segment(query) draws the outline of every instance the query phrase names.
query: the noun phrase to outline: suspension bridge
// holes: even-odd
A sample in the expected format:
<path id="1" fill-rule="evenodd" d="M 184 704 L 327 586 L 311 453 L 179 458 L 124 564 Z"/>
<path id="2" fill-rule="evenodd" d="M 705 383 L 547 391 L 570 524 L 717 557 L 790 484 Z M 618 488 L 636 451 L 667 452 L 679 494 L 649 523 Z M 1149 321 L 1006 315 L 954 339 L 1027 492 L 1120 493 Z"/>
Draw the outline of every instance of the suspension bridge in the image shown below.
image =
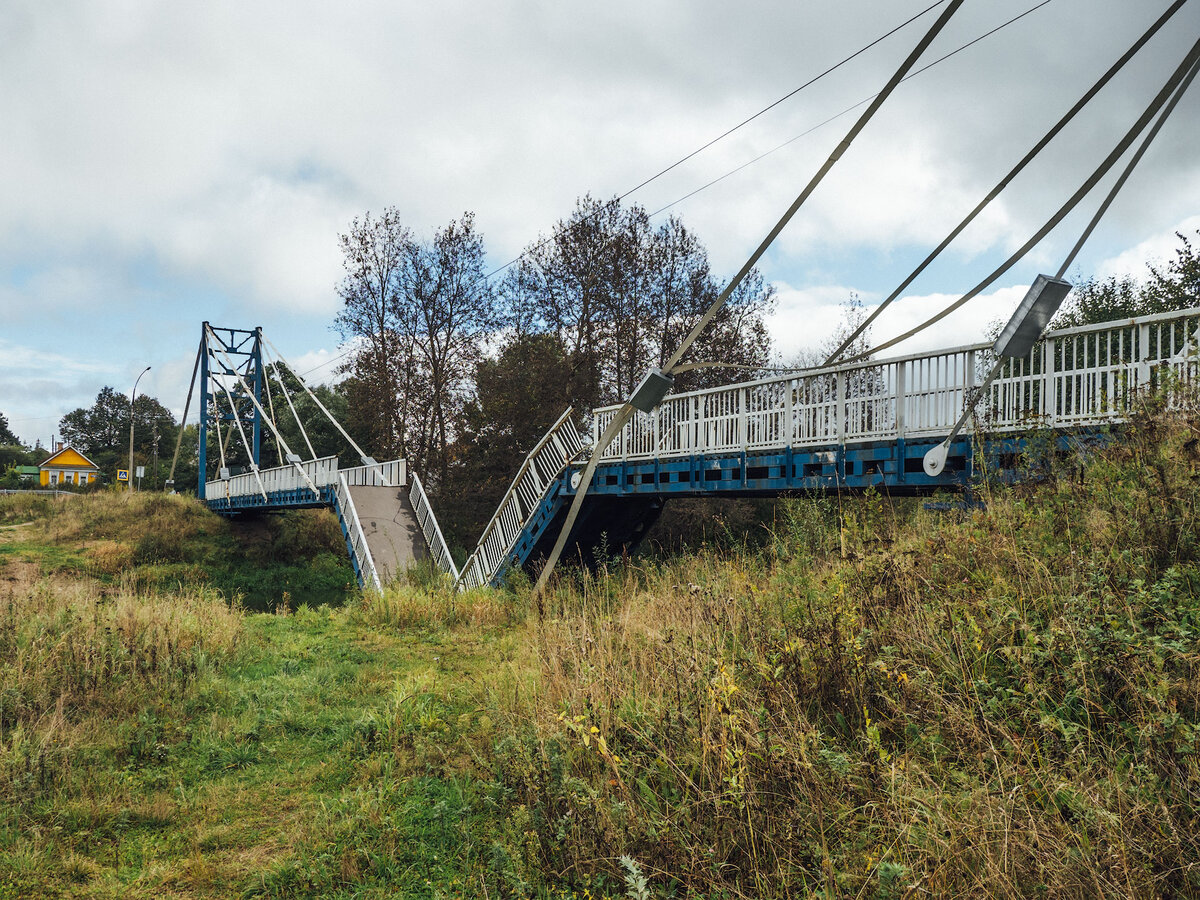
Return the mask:
<path id="1" fill-rule="evenodd" d="M 636 545 L 669 499 L 684 496 L 765 496 L 877 489 L 895 496 L 963 489 L 985 472 L 1004 481 L 1018 478 L 1033 435 L 1065 454 L 1073 444 L 1096 442 L 1127 421 L 1146 396 L 1165 391 L 1169 400 L 1197 377 L 1199 309 L 1046 332 L 1047 325 L 1072 287 L 1063 277 L 1200 70 L 1200 40 L 1196 41 L 1133 125 L 1076 191 L 1025 244 L 975 287 L 924 323 L 850 359 L 842 357 L 856 339 L 1164 26 L 1187 0 L 1174 2 L 821 367 L 688 393 L 672 394 L 675 374 L 712 363 L 682 361 L 701 333 L 964 1 L 953 0 L 816 174 L 659 370 L 652 368 L 625 404 L 582 412 L 581 421 L 568 409 L 529 452 L 470 556 L 456 566 L 418 475 L 401 459 L 379 462 L 362 450 L 260 330 L 204 326 L 183 419 L 200 384 L 199 499 L 225 516 L 322 506 L 335 510 L 359 584 L 375 591 L 412 563 L 427 559 L 463 589 L 499 583 L 507 571 L 543 560 L 539 588 L 562 554 L 587 558 L 600 545 L 615 551 Z M 890 358 L 879 354 L 933 325 L 989 288 L 1066 218 L 1132 148 L 1139 143 L 1055 276 L 1039 276 L 996 341 Z M 315 453 L 283 371 L 340 433 L 357 458 L 349 462 Z M 278 424 L 290 414 L 303 446 L 289 447 Z M 272 435 L 278 465 L 262 467 L 263 429 Z M 275 398 L 263 362 L 273 365 L 280 396 Z"/>
<path id="2" fill-rule="evenodd" d="M 980 390 L 997 360 L 993 343 L 827 367 L 665 397 L 652 412 L 635 414 L 603 450 L 568 542 L 573 554 L 588 558 L 600 544 L 615 550 L 635 546 L 669 499 L 690 496 L 768 496 L 876 489 L 891 495 L 922 495 L 965 488 L 983 473 L 1006 481 L 1019 477 L 1030 441 L 1050 437 L 1058 450 L 1105 439 L 1151 392 L 1182 389 L 1197 377 L 1200 309 L 1048 332 L 1024 356 L 1004 360 L 999 374 Z M 215 478 L 202 475 L 196 492 L 210 509 L 227 516 L 329 506 L 338 517 L 352 564 L 362 586 L 376 590 L 415 561 L 428 560 L 463 588 L 500 583 L 507 571 L 545 559 L 579 485 L 585 462 L 619 407 L 589 410 L 586 430 L 571 410 L 564 412 L 526 457 L 470 556 L 456 567 L 419 477 L 401 460 L 378 462 L 364 454 L 347 467 L 335 456 L 300 458 L 282 443 L 283 465 L 260 467 L 262 430 L 280 434 L 272 409 L 286 408 L 305 432 L 283 378 L 275 383 L 286 395 L 276 401 L 262 369 L 265 343 L 261 330 L 216 329 L 206 324 L 201 345 L 201 460 L 213 435 L 223 458 L 231 452 L 223 434 L 244 436 L 245 472 L 218 465 Z M 925 457 L 945 441 L 966 408 L 969 422 L 949 443 L 946 464 L 936 473 L 927 472 Z M 294 371 L 276 355 L 277 371 Z"/>

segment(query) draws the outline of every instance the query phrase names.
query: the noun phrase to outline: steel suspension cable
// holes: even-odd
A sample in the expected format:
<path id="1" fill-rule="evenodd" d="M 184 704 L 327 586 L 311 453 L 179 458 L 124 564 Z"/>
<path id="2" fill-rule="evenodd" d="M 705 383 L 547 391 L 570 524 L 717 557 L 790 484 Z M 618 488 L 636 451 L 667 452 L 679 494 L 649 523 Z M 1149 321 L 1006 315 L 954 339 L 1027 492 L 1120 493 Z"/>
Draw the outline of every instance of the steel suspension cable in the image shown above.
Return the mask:
<path id="1" fill-rule="evenodd" d="M 1158 118 L 1145 137 L 1083 231 L 1079 239 L 1064 260 L 1055 278 L 1062 279 L 1080 250 L 1116 197 L 1193 81 L 1200 68 L 1200 56 L 1192 64 L 1185 77 L 1178 85 L 1166 106 L 1162 108 Z M 934 476 L 940 474 L 947 458 L 950 445 L 973 413 L 976 403 L 984 396 L 995 379 L 1000 375 L 1009 359 L 998 355 L 982 382 L 965 397 L 963 410 L 946 438 L 926 454 L 923 464 L 927 475 Z"/>
<path id="2" fill-rule="evenodd" d="M 265 502 L 268 498 L 260 473 L 258 464 L 254 461 L 252 448 L 246 434 L 232 394 L 224 381 L 217 381 L 225 392 L 230 406 L 232 417 L 241 438 L 261 493 Z M 209 355 L 213 362 L 219 362 L 210 346 Z M 224 467 L 224 454 L 222 454 L 222 462 Z"/>
<path id="3" fill-rule="evenodd" d="M 917 326 L 872 348 L 845 359 L 844 362 L 855 362 L 901 343 L 937 323 L 979 295 L 1007 272 L 1062 221 L 1095 187 L 1133 143 L 1187 75 L 1195 61 L 1200 58 L 1200 41 L 1197 41 L 1184 59 L 1146 109 L 1114 149 L 1100 164 L 1086 181 L 1038 231 L 1034 236 L 982 281 L 960 298 Z"/>
<path id="4" fill-rule="evenodd" d="M 263 384 L 266 391 L 270 413 L 270 417 L 273 424 L 277 424 L 276 420 L 276 416 L 270 384 L 270 378 L 268 374 L 263 372 Z M 281 468 L 285 463 L 282 448 L 277 441 L 276 445 L 277 457 Z"/>
<path id="5" fill-rule="evenodd" d="M 662 368 L 668 377 L 686 352 L 724 306 L 728 299 L 804 203 L 846 151 L 961 6 L 964 0 L 952 0 L 947 7 L 849 131 L 833 152 L 737 273 L 720 293 Z M 594 475 L 601 456 L 636 410 L 627 400 L 600 437 L 580 478 L 572 503 L 554 546 L 540 574 L 534 590 L 538 594 L 543 590 L 566 544 Z"/>
<path id="6" fill-rule="evenodd" d="M 1200 58 L 1196 59 L 1185 78 L 1180 84 L 1169 102 L 1163 109 L 1158 119 L 1154 124 L 1124 170 L 1114 184 L 1076 243 L 1065 259 L 1056 276 L 1061 279 L 1065 276 L 1072 263 L 1136 168 L 1179 102 L 1187 91 L 1200 71 Z"/>
<path id="7" fill-rule="evenodd" d="M 204 350 L 204 341 L 202 337 L 197 353 L 182 418 L 180 422 L 179 431 L 168 480 L 174 485 L 174 476 L 180 452 L 186 422 L 189 411 L 200 363 Z"/>
<path id="8" fill-rule="evenodd" d="M 279 382 L 286 401 L 293 415 L 295 421 L 309 451 L 311 459 L 315 460 L 317 456 L 293 403 L 285 381 L 281 375 L 279 375 L 281 364 L 278 358 L 272 360 L 276 368 L 276 373 L 279 378 Z M 270 354 L 270 348 L 268 347 L 267 353 Z"/>
<path id="9" fill-rule="evenodd" d="M 225 450 L 225 441 L 222 435 L 221 421 L 217 418 L 214 424 L 217 435 L 220 458 L 220 469 L 227 469 Z M 214 391 L 213 397 L 214 409 L 219 415 L 219 395 Z M 232 430 L 232 424 L 228 427 Z"/>
<path id="10" fill-rule="evenodd" d="M 277 360 L 283 364 L 297 379 L 300 384 L 318 407 L 359 455 L 364 465 L 373 466 L 377 469 L 380 477 L 386 487 L 394 487 L 386 475 L 382 465 L 368 456 L 350 436 L 294 369 L 283 357 L 270 341 L 264 337 L 264 341 L 273 351 Z"/>
<path id="11" fill-rule="evenodd" d="M 1159 18 L 1101 77 L 1075 104 L 996 185 L 988 194 L 895 289 L 825 360 L 824 366 L 832 365 L 871 325 L 979 215 L 1061 132 L 1155 35 L 1188 0 L 1176 0 Z"/>
<path id="12" fill-rule="evenodd" d="M 231 369 L 238 382 L 258 412 L 266 420 L 268 427 L 275 438 L 278 446 L 282 447 L 289 457 L 295 457 L 291 464 L 295 467 L 307 484 L 315 497 L 320 497 L 320 492 L 307 473 L 299 463 L 279 431 L 273 419 L 268 418 L 260 402 L 254 394 L 241 374 L 233 367 L 228 355 L 223 350 L 219 350 L 225 359 L 227 367 Z"/>

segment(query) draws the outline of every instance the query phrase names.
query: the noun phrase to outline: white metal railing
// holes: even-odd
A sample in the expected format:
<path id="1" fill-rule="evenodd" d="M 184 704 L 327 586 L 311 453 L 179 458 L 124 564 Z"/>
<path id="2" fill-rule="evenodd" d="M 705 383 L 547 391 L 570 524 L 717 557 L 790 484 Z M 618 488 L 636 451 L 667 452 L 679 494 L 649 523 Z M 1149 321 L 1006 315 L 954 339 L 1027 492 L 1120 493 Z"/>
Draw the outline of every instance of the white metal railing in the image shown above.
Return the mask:
<path id="1" fill-rule="evenodd" d="M 602 454 L 601 459 L 643 459 L 758 450 L 776 447 L 822 446 L 911 437 L 947 435 L 993 362 L 990 344 L 977 344 L 937 352 L 849 364 L 670 396 L 651 414 L 637 413 Z M 1162 384 L 1166 371 L 1181 382 L 1196 379 L 1200 307 L 1183 311 L 1048 332 L 1026 358 L 1009 362 L 975 407 L 980 426 L 999 433 L 1037 425 L 1060 427 L 1120 421 L 1128 416 L 1137 392 Z M 593 411 L 593 445 L 620 408 L 614 405 Z"/>
<path id="2" fill-rule="evenodd" d="M 414 470 L 411 477 L 409 496 L 415 515 L 424 535 L 429 552 L 437 567 L 451 575 L 454 580 L 458 581 L 459 573 L 447 546 L 441 530 L 418 476 Z"/>
<path id="3" fill-rule="evenodd" d="M 381 591 L 381 582 L 362 528 L 349 488 L 349 482 L 343 474 L 339 474 L 336 479 L 334 490 L 338 513 L 342 526 L 346 531 L 349 548 L 359 570 L 361 585 L 364 590 Z"/>
<path id="4" fill-rule="evenodd" d="M 310 480 L 318 489 L 335 484 L 340 474 L 345 476 L 348 485 L 384 485 L 384 478 L 394 487 L 406 484 L 406 461 L 401 459 L 373 465 L 339 469 L 337 456 L 329 456 L 298 464 L 304 475 L 293 464 L 261 470 L 256 474 L 252 471 L 226 478 L 206 482 L 206 499 L 229 499 L 249 495 L 306 489 Z"/>
<path id="5" fill-rule="evenodd" d="M 346 476 L 348 486 L 382 486 L 386 483 L 398 487 L 406 484 L 407 467 L 405 459 L 398 459 L 387 462 L 341 469 L 340 472 Z"/>
<path id="6" fill-rule="evenodd" d="M 304 475 L 294 465 L 260 469 L 257 475 L 252 471 L 230 477 L 207 482 L 205 496 L 207 500 L 224 498 L 229 499 L 249 495 L 261 495 L 263 491 L 270 493 L 310 488 L 304 474 L 318 489 L 335 484 L 338 472 L 338 460 L 335 455 L 299 463 Z M 261 491 L 259 482 L 261 478 Z"/>
<path id="7" fill-rule="evenodd" d="M 530 518 L 537 509 L 548 487 L 582 451 L 582 439 L 571 418 L 572 409 L 568 408 L 527 456 L 500 505 L 485 529 L 476 549 L 465 563 L 457 580 L 460 587 L 471 588 L 487 584 L 497 574 Z"/>

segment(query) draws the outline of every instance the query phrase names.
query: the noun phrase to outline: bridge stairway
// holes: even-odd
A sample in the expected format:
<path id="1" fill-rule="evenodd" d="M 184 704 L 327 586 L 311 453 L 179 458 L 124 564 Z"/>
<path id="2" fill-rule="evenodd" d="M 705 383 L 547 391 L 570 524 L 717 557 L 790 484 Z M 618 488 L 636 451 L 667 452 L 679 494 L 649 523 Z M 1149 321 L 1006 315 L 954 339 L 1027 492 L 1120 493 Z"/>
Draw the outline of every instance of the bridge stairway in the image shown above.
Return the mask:
<path id="1" fill-rule="evenodd" d="M 326 506 L 335 511 L 345 540 L 350 560 L 361 588 L 377 591 L 412 564 L 430 560 L 434 566 L 457 580 L 458 574 L 419 478 L 402 460 L 340 469 L 337 457 L 330 457 L 208 481 L 205 487 L 205 504 L 218 514 L 233 516 Z"/>
<path id="2" fill-rule="evenodd" d="M 498 582 L 506 568 L 523 564 L 537 542 L 561 513 L 573 462 L 583 450 L 582 437 L 571 418 L 572 409 L 568 408 L 551 427 L 524 460 L 496 512 L 486 527 L 475 550 L 465 563 L 456 581 L 460 588 L 468 589 Z"/>
<path id="3" fill-rule="evenodd" d="M 412 566 L 427 562 L 456 579 L 458 574 L 419 478 L 412 472 L 408 486 L 389 486 L 378 484 L 346 484 L 344 477 L 340 480 L 334 504 L 346 541 L 352 565 L 363 588 L 378 590 Z"/>

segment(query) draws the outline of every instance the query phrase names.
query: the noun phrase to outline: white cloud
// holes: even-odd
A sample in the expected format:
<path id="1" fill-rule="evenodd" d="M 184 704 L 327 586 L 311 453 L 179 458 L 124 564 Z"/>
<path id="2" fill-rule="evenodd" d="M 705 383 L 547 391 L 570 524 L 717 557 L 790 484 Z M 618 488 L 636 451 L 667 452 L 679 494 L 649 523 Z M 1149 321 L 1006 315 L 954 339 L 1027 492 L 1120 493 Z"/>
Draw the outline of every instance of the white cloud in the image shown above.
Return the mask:
<path id="1" fill-rule="evenodd" d="M 1131 276 L 1139 280 L 1146 275 L 1147 264 L 1161 264 L 1172 258 L 1175 252 L 1180 246 L 1179 234 L 1193 238 L 1200 225 L 1200 214 L 1183 220 L 1175 227 L 1152 236 L 1114 257 L 1104 260 L 1097 268 L 1097 276 L 1101 278 Z"/>
<path id="2" fill-rule="evenodd" d="M 877 308 L 879 299 L 842 286 L 825 286 L 800 290 L 779 284 L 779 303 L 769 323 L 778 358 L 785 361 L 793 360 L 799 352 L 821 349 L 844 321 L 845 303 L 852 293 L 859 294 L 868 315 Z M 1008 319 L 1028 289 L 1028 284 L 1001 288 L 979 296 L 959 310 L 905 342 L 885 351 L 883 357 L 984 342 L 994 325 Z M 912 329 L 959 299 L 957 294 L 904 295 L 883 312 L 868 332 L 872 347 Z"/>
<path id="3" fill-rule="evenodd" d="M 927 5 L 916 0 L 807 3 L 618 0 L 596 5 L 435 3 L 210 2 L 196 5 L 124 0 L 67 3 L 0 5 L 5 52 L 0 90 L 0 314 L 0 334 L 12 344 L 96 364 L 96 371 L 67 373 L 32 359 L 20 379 L 0 387 L 0 407 L 12 415 L 33 379 L 60 386 L 25 408 L 89 401 L 103 384 L 151 361 L 159 395 L 178 405 L 185 391 L 196 324 L 204 319 L 288 332 L 294 356 L 327 343 L 341 266 L 335 237 L 356 214 L 394 204 L 421 235 L 468 209 L 476 211 L 494 265 L 508 260 L 568 213 L 579 194 L 608 197 L 640 182 Z M 787 286 L 774 326 L 783 352 L 836 323 L 837 285 L 876 284 L 889 259 L 938 241 L 1148 24 L 1156 11 L 1116 0 L 1060 0 L 902 86 L 762 261 L 764 277 Z M 1197 29 L 1196 11 L 1189 8 L 958 242 L 948 257 L 961 263 L 1018 246 L 1068 194 L 1136 116 Z M 718 279 L 736 270 L 858 116 L 854 111 L 683 203 L 677 211 L 707 246 Z M 928 16 L 633 196 L 654 210 L 878 91 L 929 20 Z M 1112 257 L 1104 265 L 1140 270 L 1143 257 L 1169 255 L 1173 239 L 1165 228 L 1200 209 L 1200 164 L 1189 129 L 1200 98 L 1187 96 L 1091 244 Z M 966 4 L 926 57 L 935 58 L 1027 8 L 1026 0 Z M 929 334 L 936 340 L 974 339 L 997 314 L 983 298 Z M 908 310 L 934 301 L 914 297 L 875 329 L 878 337 L 901 330 Z M 1057 235 L 1036 253 L 1051 263 L 1073 236 Z M 951 277 L 934 276 L 921 284 L 930 297 L 956 287 Z M 315 366 L 335 350 L 311 350 Z"/>

